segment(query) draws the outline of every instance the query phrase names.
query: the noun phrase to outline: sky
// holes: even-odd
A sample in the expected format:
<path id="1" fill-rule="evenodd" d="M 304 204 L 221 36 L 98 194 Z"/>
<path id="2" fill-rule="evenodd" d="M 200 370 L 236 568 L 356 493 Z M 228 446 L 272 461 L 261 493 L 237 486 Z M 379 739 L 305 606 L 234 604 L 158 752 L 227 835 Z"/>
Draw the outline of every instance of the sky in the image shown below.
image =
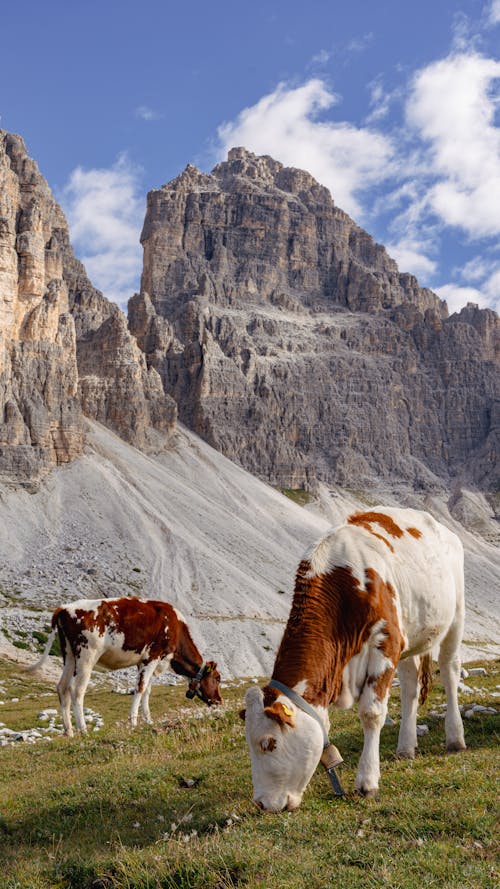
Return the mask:
<path id="1" fill-rule="evenodd" d="M 21 134 L 68 218 L 73 246 L 94 284 L 122 306 L 139 287 L 142 262 L 140 238 L 148 190 L 161 187 L 192 162 L 207 173 L 235 146 L 242 145 L 258 154 L 269 154 L 286 165 L 306 169 L 331 191 L 334 202 L 386 247 L 403 272 L 410 272 L 448 302 L 450 313 L 470 302 L 500 310 L 500 0 L 323 0 L 254 0 L 250 3 L 153 0 L 87 0 L 83 2 L 25 0 L 3 5 L 1 16 L 0 128 Z"/>

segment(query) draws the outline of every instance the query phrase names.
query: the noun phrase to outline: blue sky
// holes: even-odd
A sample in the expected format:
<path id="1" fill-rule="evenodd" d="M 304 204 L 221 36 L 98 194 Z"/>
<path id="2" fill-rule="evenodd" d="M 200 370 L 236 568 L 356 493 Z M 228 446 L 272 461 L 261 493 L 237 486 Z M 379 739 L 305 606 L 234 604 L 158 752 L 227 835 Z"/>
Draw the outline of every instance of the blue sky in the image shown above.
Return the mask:
<path id="1" fill-rule="evenodd" d="M 0 101 L 0 127 L 21 134 L 68 216 L 73 244 L 95 284 L 123 306 L 139 284 L 143 252 L 139 244 L 147 191 L 175 177 L 190 161 L 208 172 L 235 144 L 270 155 L 286 164 L 306 168 L 331 190 L 334 200 L 391 252 L 402 270 L 411 272 L 446 299 L 452 312 L 469 301 L 500 308 L 500 0 L 411 0 L 324 0 L 273 0 L 197 2 L 89 0 L 85 3 L 25 0 L 22 4 L 7 4 L 2 11 Z"/>

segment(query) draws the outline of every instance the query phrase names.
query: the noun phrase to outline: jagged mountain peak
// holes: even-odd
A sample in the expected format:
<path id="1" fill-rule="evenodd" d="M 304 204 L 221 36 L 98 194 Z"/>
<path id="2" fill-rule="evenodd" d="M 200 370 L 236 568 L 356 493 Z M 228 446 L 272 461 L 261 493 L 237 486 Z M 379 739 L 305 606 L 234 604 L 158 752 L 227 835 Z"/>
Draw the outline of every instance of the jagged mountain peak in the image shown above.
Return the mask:
<path id="1" fill-rule="evenodd" d="M 190 187 L 186 173 L 171 182 L 167 191 L 150 193 L 143 232 L 144 260 L 141 291 L 131 307 L 129 325 L 178 406 L 181 419 L 214 446 L 256 474 L 283 485 L 312 484 L 317 479 L 348 484 L 353 477 L 366 483 L 380 475 L 431 490 L 462 471 L 487 486 L 494 484 L 495 400 L 498 396 L 498 371 L 492 364 L 499 320 L 468 309 L 449 319 L 446 304 L 409 274 L 402 273 L 383 247 L 334 204 L 329 192 L 304 171 L 296 170 L 238 147 L 208 175 L 189 173 L 196 186 Z M 168 322 L 173 332 L 162 342 L 156 317 Z M 141 299 L 147 297 L 148 309 L 140 312 Z"/>

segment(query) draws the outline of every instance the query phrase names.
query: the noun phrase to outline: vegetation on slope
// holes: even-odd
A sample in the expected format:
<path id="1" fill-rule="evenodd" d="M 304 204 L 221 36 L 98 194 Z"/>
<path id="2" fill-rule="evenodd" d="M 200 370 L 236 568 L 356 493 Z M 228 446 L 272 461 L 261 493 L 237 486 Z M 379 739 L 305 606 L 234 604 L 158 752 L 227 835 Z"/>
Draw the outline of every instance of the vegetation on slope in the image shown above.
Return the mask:
<path id="1" fill-rule="evenodd" d="M 225 706 L 208 710 L 200 702 L 185 702 L 184 687 L 154 687 L 151 704 L 153 716 L 163 714 L 153 726 L 141 726 L 133 732 L 125 722 L 131 700 L 101 688 L 88 693 L 85 704 L 104 715 L 106 728 L 85 738 L 45 740 L 32 745 L 21 743 L 0 749 L 0 885 L 5 889 L 225 889 L 232 887 L 291 889 L 339 886 L 345 889 L 448 887 L 455 889 L 489 889 L 497 884 L 495 835 L 497 715 L 479 713 L 464 721 L 469 750 L 463 755 L 445 756 L 443 720 L 428 714 L 443 702 L 442 688 L 437 684 L 421 717 L 430 726 L 429 734 L 420 739 L 420 753 L 414 763 L 395 759 L 397 726 L 384 729 L 381 748 L 382 770 L 381 792 L 377 800 L 361 800 L 351 792 L 362 743 L 361 727 L 355 713 L 332 713 L 332 737 L 346 758 L 341 777 L 348 792 L 344 800 L 334 799 L 324 772 L 318 768 L 299 811 L 272 816 L 259 814 L 253 805 L 249 759 L 239 714 L 245 686 L 225 689 Z M 14 729 L 35 725 L 41 707 L 57 707 L 53 687 L 22 674 L 13 666 L 0 661 L 1 720 Z M 500 666 L 487 663 L 487 677 L 470 677 L 468 684 L 481 689 L 462 701 L 495 705 L 494 688 L 498 687 Z M 398 689 L 392 691 L 390 714 L 398 722 Z"/>

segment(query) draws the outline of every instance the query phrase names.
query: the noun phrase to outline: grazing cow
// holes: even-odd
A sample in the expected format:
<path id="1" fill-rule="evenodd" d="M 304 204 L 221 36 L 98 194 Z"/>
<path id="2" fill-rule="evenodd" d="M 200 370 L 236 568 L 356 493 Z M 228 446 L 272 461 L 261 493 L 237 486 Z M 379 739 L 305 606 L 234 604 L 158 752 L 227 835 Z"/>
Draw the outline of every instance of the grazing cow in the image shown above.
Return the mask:
<path id="1" fill-rule="evenodd" d="M 340 527 L 330 531 L 306 553 L 298 568 L 291 611 L 275 661 L 271 683 L 263 688 L 251 687 L 246 693 L 246 736 L 250 750 L 255 804 L 265 811 L 295 810 L 328 742 L 328 705 L 347 709 L 357 700 L 365 741 L 354 786 L 361 795 L 375 795 L 379 780 L 379 736 L 387 714 L 388 697 L 396 667 L 400 681 L 402 713 L 397 752 L 400 757 L 414 758 L 417 742 L 416 725 L 419 670 L 424 672 L 421 696 L 427 692 L 433 646 L 439 646 L 440 677 L 446 692 L 447 707 L 445 726 L 447 751 L 465 750 L 463 727 L 457 701 L 457 690 L 460 674 L 460 649 L 464 619 L 464 584 L 463 551 L 459 538 L 425 512 L 376 506 L 372 511 L 354 514 Z"/>
<path id="2" fill-rule="evenodd" d="M 161 601 L 124 598 L 79 600 L 56 609 L 52 617 L 52 630 L 41 659 L 28 669 L 33 672 L 46 660 L 57 631 L 59 637 L 64 666 L 57 688 L 60 701 L 64 731 L 67 736 L 73 736 L 70 708 L 72 702 L 77 731 L 86 732 L 83 710 L 84 695 L 94 666 L 99 663 L 111 671 L 136 665 L 139 671 L 129 718 L 132 725 L 136 726 L 140 703 L 145 721 L 150 722 L 149 698 L 153 675 L 161 673 L 170 664 L 173 671 L 190 679 L 187 697 L 196 695 L 209 705 L 222 703 L 219 687 L 220 677 L 215 661 L 204 662 L 191 637 L 189 629 L 182 615 L 170 604 Z"/>

